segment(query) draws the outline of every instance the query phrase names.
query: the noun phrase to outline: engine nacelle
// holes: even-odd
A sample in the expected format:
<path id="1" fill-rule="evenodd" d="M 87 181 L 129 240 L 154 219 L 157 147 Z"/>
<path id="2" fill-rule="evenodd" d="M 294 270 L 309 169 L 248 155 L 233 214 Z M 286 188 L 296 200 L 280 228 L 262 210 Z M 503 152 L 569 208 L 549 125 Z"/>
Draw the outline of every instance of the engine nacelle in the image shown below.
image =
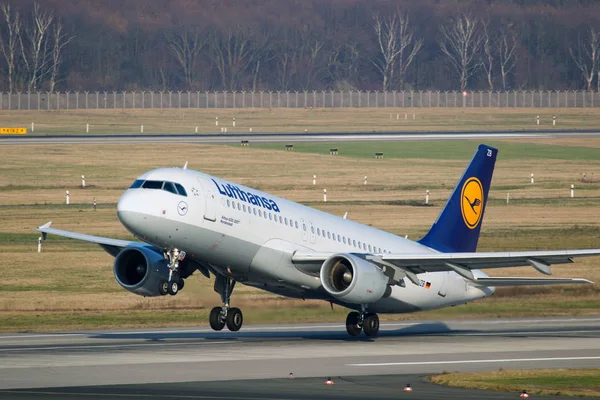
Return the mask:
<path id="1" fill-rule="evenodd" d="M 375 302 L 381 299 L 386 293 L 389 278 L 375 265 L 363 259 L 350 254 L 337 254 L 327 259 L 323 264 L 320 271 L 320 277 L 322 285 L 328 293 L 337 299 L 344 302 L 354 304 L 366 304 Z"/>
<path id="2" fill-rule="evenodd" d="M 133 293 L 144 296 L 160 296 L 159 288 L 160 282 L 168 280 L 169 274 L 169 269 L 167 265 L 167 261 L 162 254 L 160 254 L 148 247 L 136 246 L 131 246 L 122 250 L 115 259 L 114 266 L 114 274 L 117 281 L 123 288 Z"/>

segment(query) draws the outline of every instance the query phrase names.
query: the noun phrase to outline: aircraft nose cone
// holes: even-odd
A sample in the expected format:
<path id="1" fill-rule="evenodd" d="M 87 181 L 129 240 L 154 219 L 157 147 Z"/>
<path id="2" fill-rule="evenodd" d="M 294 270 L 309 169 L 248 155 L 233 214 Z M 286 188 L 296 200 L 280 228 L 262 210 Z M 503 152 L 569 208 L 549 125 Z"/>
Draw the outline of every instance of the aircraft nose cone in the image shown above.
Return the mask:
<path id="1" fill-rule="evenodd" d="M 131 232 L 135 233 L 136 220 L 137 220 L 136 214 L 137 204 L 135 195 L 129 191 L 126 191 L 119 200 L 117 204 L 117 214 L 119 219 L 124 226 Z"/>

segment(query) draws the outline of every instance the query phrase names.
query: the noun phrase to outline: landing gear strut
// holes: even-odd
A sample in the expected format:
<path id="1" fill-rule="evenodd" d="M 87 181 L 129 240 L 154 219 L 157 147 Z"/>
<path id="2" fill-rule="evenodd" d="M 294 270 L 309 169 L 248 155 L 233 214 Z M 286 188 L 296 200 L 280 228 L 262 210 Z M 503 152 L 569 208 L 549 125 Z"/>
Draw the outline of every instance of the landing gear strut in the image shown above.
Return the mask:
<path id="1" fill-rule="evenodd" d="M 361 312 L 350 312 L 347 317 L 346 322 L 346 328 L 349 335 L 354 336 L 359 336 L 362 330 L 365 334 L 365 335 L 370 337 L 377 336 L 379 329 L 379 319 L 376 313 L 368 313 L 366 305 L 361 305 Z"/>
<path id="2" fill-rule="evenodd" d="M 169 277 L 168 281 L 160 281 L 159 292 L 164 295 L 166 294 L 175 295 L 184 287 L 184 280 L 180 277 L 179 268 L 179 262 L 184 260 L 186 253 L 176 248 L 164 251 L 164 255 L 168 262 L 167 266 L 169 269 Z"/>
<path id="3" fill-rule="evenodd" d="M 243 315 L 240 309 L 235 307 L 230 307 L 230 298 L 236 283 L 236 281 L 228 277 L 221 275 L 216 275 L 214 289 L 218 293 L 220 294 L 223 305 L 222 307 L 215 307 L 211 310 L 209 318 L 210 325 L 213 330 L 218 331 L 222 330 L 226 326 L 231 331 L 237 331 L 242 327 L 243 321 Z"/>

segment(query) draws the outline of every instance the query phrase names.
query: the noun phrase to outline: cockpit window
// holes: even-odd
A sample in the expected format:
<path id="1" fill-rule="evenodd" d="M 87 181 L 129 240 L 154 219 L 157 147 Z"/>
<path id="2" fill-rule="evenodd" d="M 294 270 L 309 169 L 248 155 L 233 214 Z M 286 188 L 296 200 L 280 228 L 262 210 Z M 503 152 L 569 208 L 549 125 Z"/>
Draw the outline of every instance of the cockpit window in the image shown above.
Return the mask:
<path id="1" fill-rule="evenodd" d="M 140 188 L 144 182 L 144 180 L 135 180 L 133 184 L 130 187 L 130 189 L 133 189 Z"/>
<path id="2" fill-rule="evenodd" d="M 187 193 L 185 189 L 181 184 L 177 183 L 175 183 L 176 188 L 180 195 L 187 197 Z"/>
<path id="3" fill-rule="evenodd" d="M 173 183 L 166 181 L 168 182 L 164 182 L 163 190 L 165 190 L 174 194 L 178 194 Z"/>
<path id="4" fill-rule="evenodd" d="M 143 183 L 142 188 L 147 189 L 162 189 L 163 183 L 163 181 L 156 181 L 148 180 Z"/>
<path id="5" fill-rule="evenodd" d="M 171 193 L 182 196 L 187 197 L 187 193 L 185 189 L 181 184 L 168 181 L 162 181 L 146 180 L 148 181 L 140 180 L 136 180 L 130 187 L 130 189 L 135 189 L 139 188 L 146 189 L 164 190 Z"/>

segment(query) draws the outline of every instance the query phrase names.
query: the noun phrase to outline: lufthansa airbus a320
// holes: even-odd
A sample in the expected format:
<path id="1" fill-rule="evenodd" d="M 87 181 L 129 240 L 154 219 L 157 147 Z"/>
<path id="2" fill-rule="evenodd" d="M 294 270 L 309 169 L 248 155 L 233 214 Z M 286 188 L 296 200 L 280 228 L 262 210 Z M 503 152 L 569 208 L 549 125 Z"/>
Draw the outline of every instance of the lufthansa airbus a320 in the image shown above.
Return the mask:
<path id="1" fill-rule="evenodd" d="M 247 187 L 185 168 L 156 169 L 143 174 L 124 192 L 117 205 L 117 215 L 121 222 L 139 241 L 129 241 L 93 236 L 51 228 L 51 222 L 37 228 L 45 238 L 48 233 L 98 244 L 114 257 L 114 275 L 119 284 L 128 291 L 143 296 L 175 295 L 182 289 L 186 278 L 197 270 L 208 278 L 213 274 L 215 290 L 221 295 L 222 305 L 212 309 L 209 319 L 212 329 L 237 331 L 243 326 L 242 310 L 231 306 L 231 295 L 237 282 L 277 294 L 296 298 L 325 300 L 352 309 L 346 320 L 346 330 L 351 335 L 377 336 L 379 329 L 378 313 L 407 313 L 462 304 L 492 295 L 496 287 L 507 286 L 592 283 L 584 279 L 558 278 L 489 277 L 481 270 L 497 268 L 529 266 L 543 274 L 551 275 L 550 264 L 570 263 L 574 257 L 600 256 L 600 249 L 546 251 L 476 252 L 478 240 L 498 150 L 481 144 L 428 234 L 416 242 Z"/>

